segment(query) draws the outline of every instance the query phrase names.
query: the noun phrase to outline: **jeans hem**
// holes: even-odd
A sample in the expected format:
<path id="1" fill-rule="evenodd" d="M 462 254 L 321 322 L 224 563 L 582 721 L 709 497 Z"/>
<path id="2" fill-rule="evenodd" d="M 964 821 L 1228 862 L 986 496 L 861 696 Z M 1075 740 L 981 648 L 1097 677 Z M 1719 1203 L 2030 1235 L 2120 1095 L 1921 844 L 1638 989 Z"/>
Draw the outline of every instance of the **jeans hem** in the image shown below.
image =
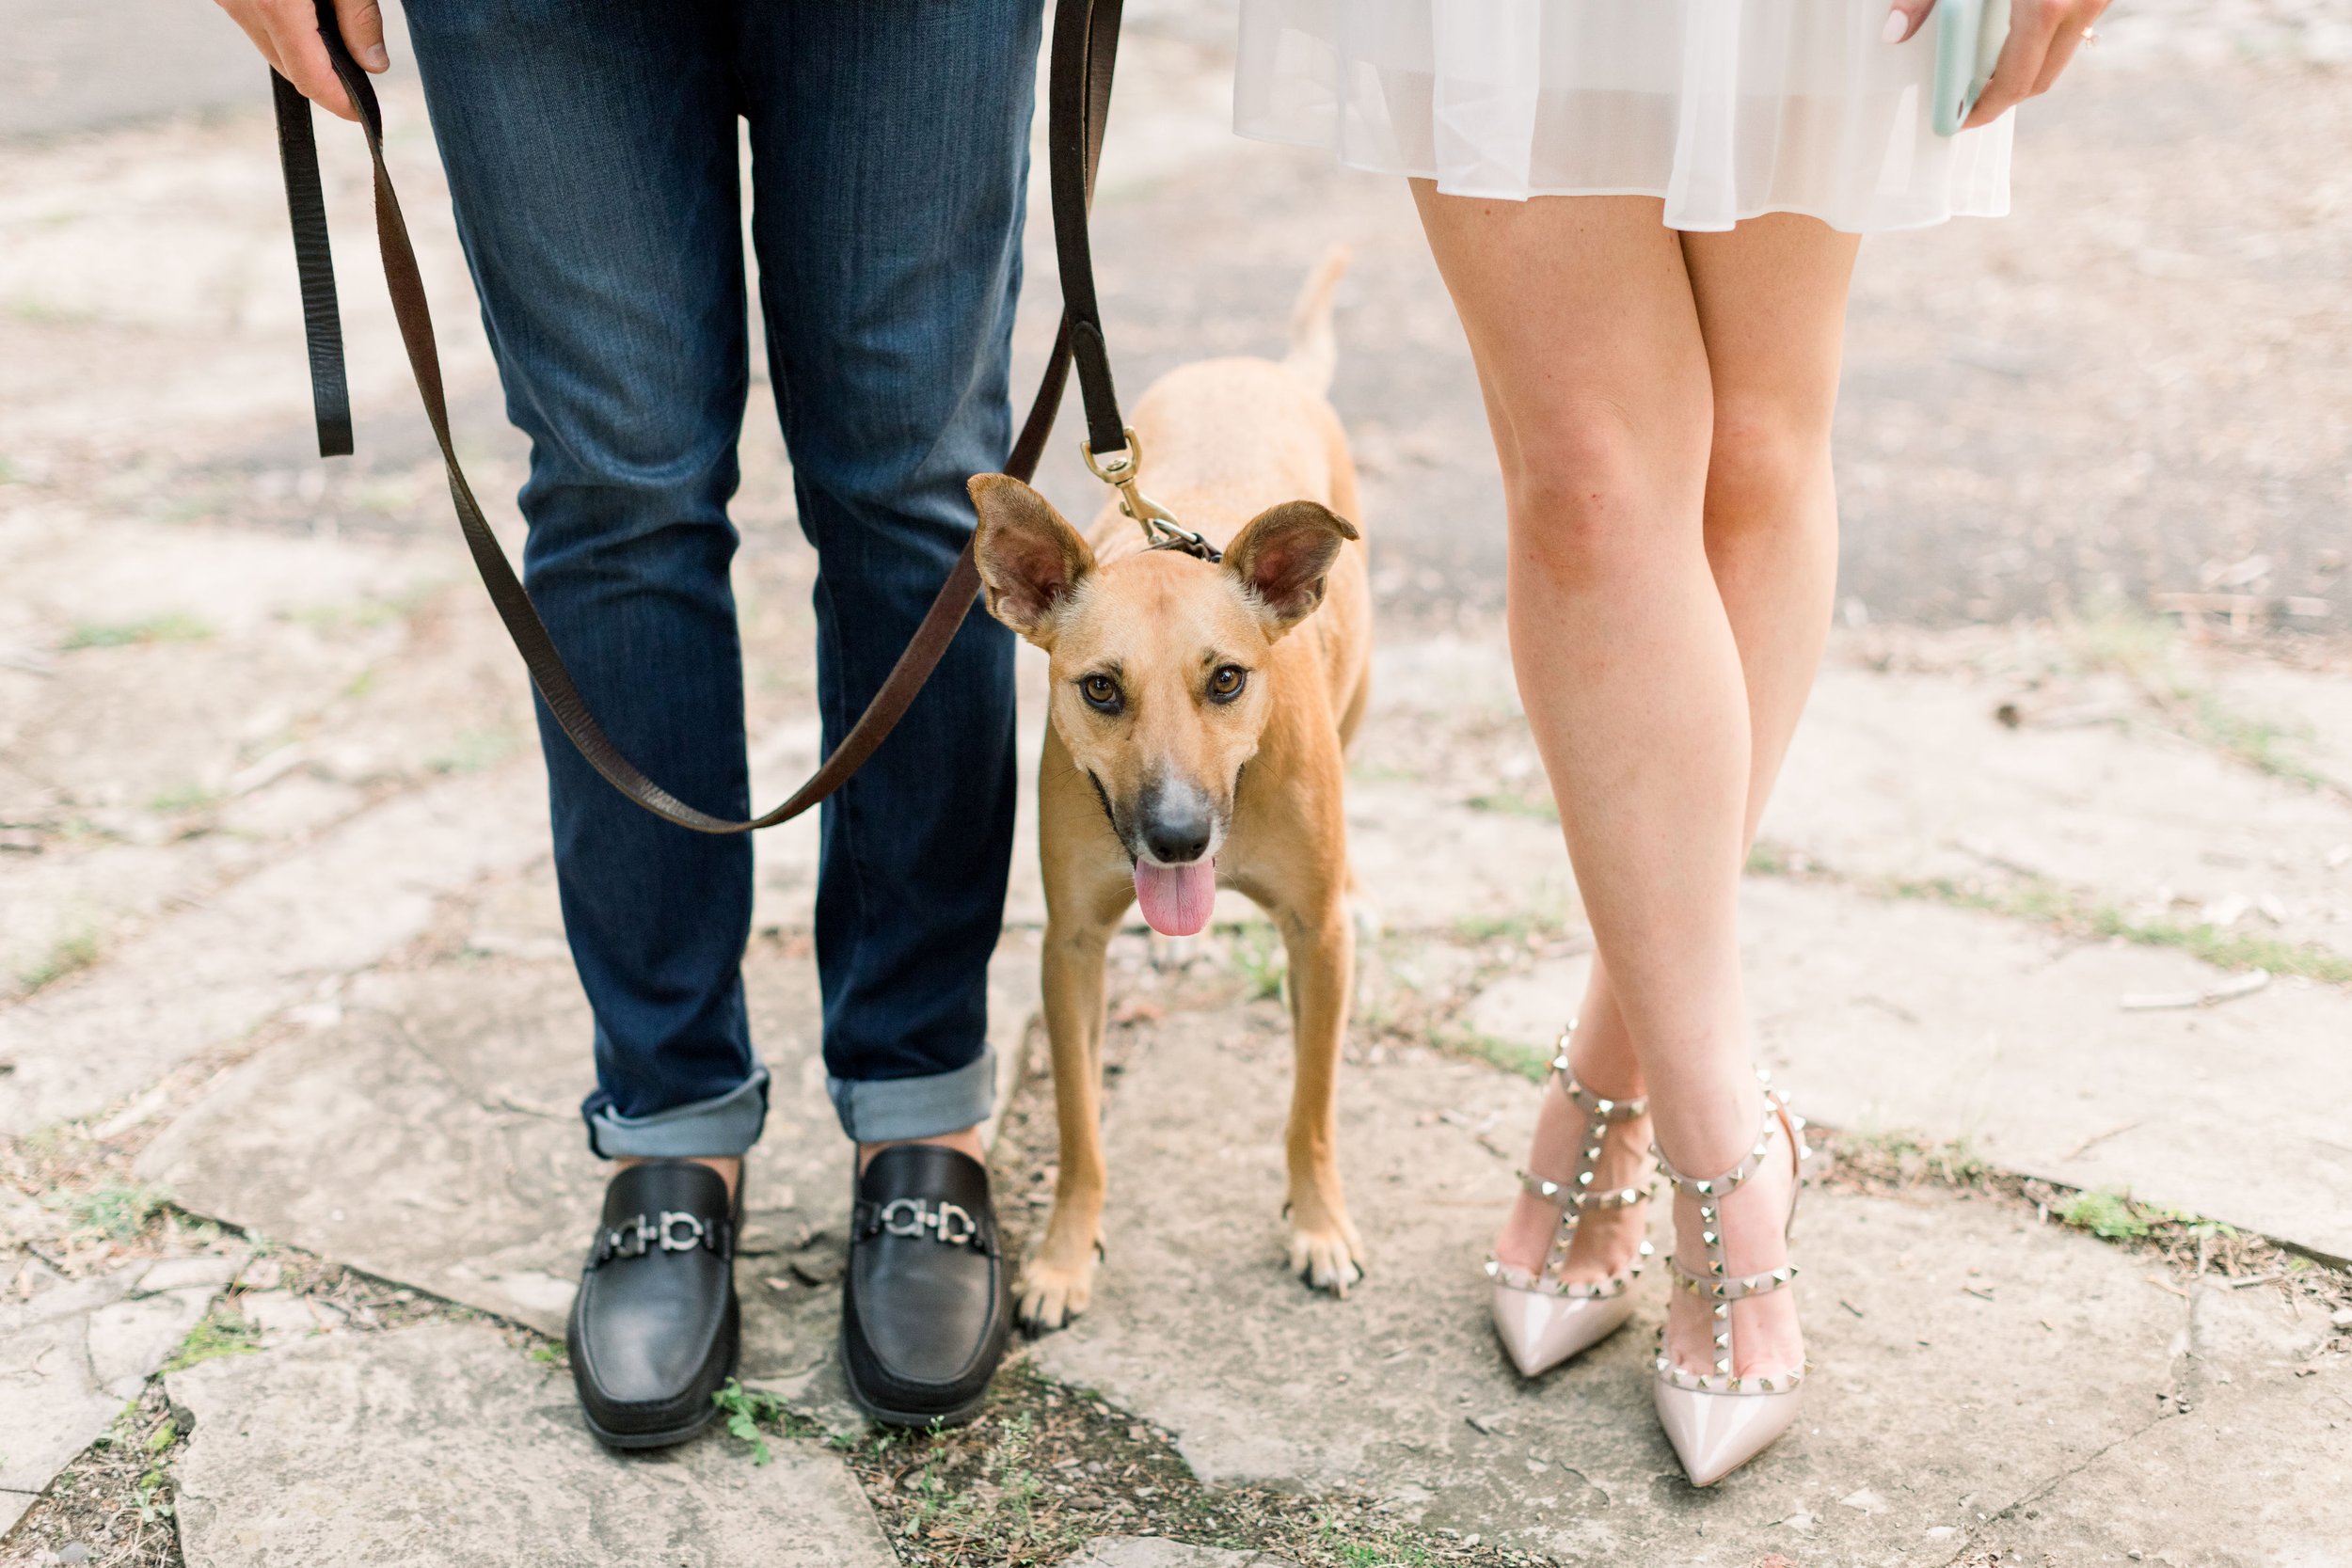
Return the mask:
<path id="1" fill-rule="evenodd" d="M 760 1136 L 767 1110 L 770 1077 L 767 1068 L 755 1062 L 750 1076 L 736 1088 L 721 1096 L 637 1117 L 621 1117 L 596 1096 L 583 1108 L 592 1151 L 603 1158 L 627 1157 L 679 1158 L 740 1156 L 748 1151 Z"/>
<path id="2" fill-rule="evenodd" d="M 997 1067 L 993 1048 L 984 1048 L 977 1059 L 961 1068 L 942 1073 L 884 1080 L 849 1080 L 828 1077 L 827 1087 L 845 1133 L 855 1142 L 867 1143 L 932 1137 L 975 1127 L 987 1120 L 994 1106 Z"/>

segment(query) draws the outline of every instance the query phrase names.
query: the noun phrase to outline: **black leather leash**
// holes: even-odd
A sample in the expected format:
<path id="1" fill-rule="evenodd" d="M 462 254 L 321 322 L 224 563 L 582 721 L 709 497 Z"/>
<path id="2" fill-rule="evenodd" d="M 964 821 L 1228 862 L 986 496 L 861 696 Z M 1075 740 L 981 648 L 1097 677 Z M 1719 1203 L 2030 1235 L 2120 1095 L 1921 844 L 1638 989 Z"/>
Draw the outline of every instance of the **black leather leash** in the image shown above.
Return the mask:
<path id="1" fill-rule="evenodd" d="M 329 0 L 317 0 L 321 34 L 333 68 L 358 113 L 373 164 L 377 236 L 391 303 L 427 417 L 442 454 L 457 518 L 475 565 L 534 684 L 559 726 L 596 770 L 631 800 L 677 826 L 714 835 L 745 832 L 792 819 L 832 794 L 866 761 L 901 719 L 947 649 L 981 586 L 969 542 L 908 645 L 863 714 L 813 775 L 782 804 L 748 821 L 714 816 L 682 802 L 645 775 L 617 749 L 590 711 L 471 491 L 455 454 L 437 352 L 421 276 L 384 156 L 382 113 L 371 81 L 349 54 Z M 1110 99 L 1122 0 L 1057 0 L 1049 84 L 1049 151 L 1057 243 L 1065 306 L 1057 339 L 1005 471 L 1026 482 L 1032 476 L 1053 425 L 1075 350 L 1089 434 L 1085 451 L 1090 469 L 1122 493 L 1122 507 L 1160 546 L 1184 549 L 1214 562 L 1216 551 L 1140 495 L 1140 449 L 1120 416 L 1093 286 L 1086 224 Z M 321 180 L 309 101 L 272 71 L 278 133 L 302 293 L 321 456 L 346 455 L 354 451 L 347 385 Z"/>

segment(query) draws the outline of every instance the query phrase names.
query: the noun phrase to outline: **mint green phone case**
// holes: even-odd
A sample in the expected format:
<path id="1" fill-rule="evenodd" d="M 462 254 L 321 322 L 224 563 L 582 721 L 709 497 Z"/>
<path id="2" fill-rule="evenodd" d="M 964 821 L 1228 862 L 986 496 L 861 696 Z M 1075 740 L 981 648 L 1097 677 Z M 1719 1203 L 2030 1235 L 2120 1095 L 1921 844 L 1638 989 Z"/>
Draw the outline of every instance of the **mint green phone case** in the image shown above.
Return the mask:
<path id="1" fill-rule="evenodd" d="M 1932 19 L 1937 29 L 1932 126 L 1938 135 L 1950 136 L 1957 133 L 1990 79 L 2009 30 L 2010 0 L 1937 0 Z"/>

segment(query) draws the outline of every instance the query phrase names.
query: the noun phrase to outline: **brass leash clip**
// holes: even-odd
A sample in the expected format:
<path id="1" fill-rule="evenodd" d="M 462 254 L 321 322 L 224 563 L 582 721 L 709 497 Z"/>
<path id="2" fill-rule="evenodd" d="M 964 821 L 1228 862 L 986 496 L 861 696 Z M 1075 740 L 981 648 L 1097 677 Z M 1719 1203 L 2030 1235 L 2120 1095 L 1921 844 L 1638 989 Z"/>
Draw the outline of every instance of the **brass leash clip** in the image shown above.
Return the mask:
<path id="1" fill-rule="evenodd" d="M 1141 526 L 1152 548 L 1177 548 L 1212 563 L 1221 562 L 1221 552 L 1198 532 L 1183 527 L 1174 515 L 1140 492 L 1141 452 L 1139 439 L 1132 427 L 1123 427 L 1124 450 L 1098 458 L 1089 441 L 1081 440 L 1081 451 L 1092 475 L 1120 492 L 1120 511 Z"/>

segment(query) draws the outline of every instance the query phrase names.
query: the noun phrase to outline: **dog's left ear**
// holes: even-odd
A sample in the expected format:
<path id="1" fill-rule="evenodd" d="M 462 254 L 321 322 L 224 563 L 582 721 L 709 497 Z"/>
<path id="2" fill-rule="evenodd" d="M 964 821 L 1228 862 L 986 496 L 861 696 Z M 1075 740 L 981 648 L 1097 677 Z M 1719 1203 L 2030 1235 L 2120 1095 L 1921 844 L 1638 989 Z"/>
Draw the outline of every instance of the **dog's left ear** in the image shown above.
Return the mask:
<path id="1" fill-rule="evenodd" d="M 1059 611 L 1095 562 L 1084 540 L 1038 492 L 1019 481 L 1001 473 L 973 477 L 968 486 L 977 513 L 975 557 L 992 615 L 1034 644 L 1051 650 Z"/>
<path id="2" fill-rule="evenodd" d="M 1237 577 L 1265 611 L 1271 636 L 1279 636 L 1313 612 L 1323 601 L 1327 576 L 1344 543 L 1360 537 L 1351 523 L 1315 501 L 1295 500 L 1270 508 L 1245 527 L 1224 554 L 1224 568 Z"/>

